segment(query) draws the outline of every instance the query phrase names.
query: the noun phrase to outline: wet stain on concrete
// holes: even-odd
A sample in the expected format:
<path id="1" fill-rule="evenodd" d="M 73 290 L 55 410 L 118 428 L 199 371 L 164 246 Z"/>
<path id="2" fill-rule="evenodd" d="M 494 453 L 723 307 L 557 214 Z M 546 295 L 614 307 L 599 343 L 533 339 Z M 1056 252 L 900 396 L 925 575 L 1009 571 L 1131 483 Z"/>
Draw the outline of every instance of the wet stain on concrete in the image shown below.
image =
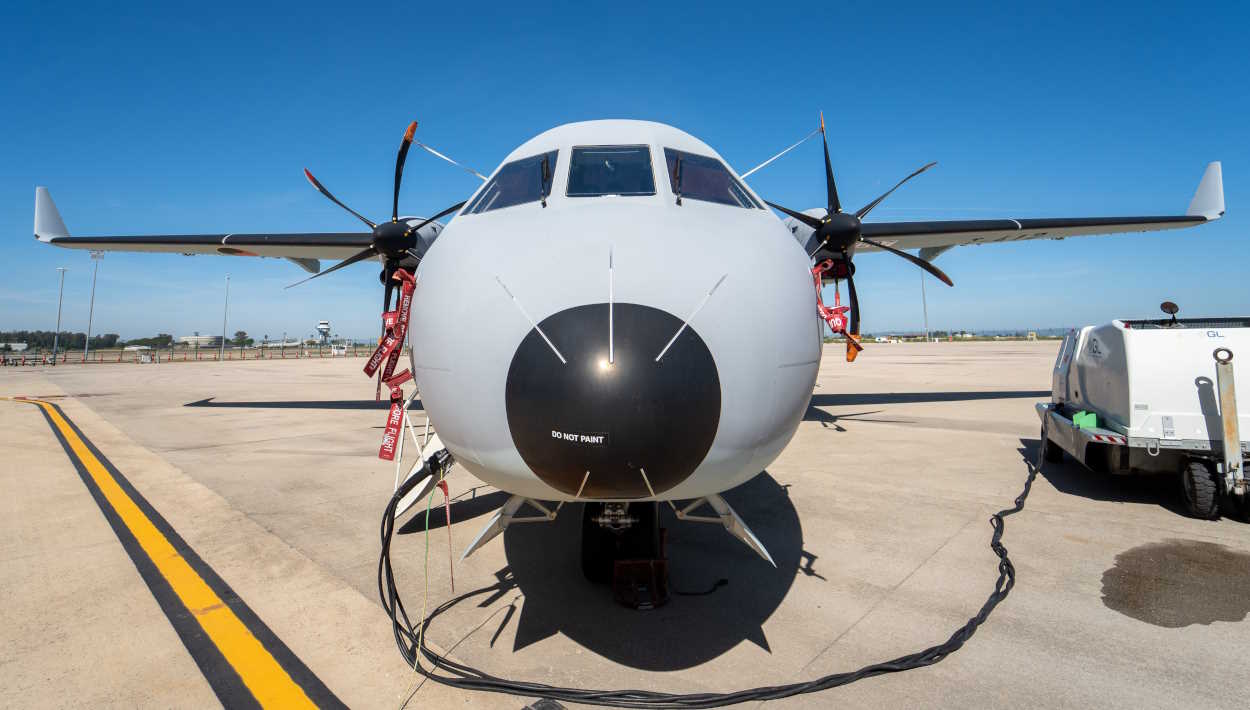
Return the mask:
<path id="1" fill-rule="evenodd" d="M 1192 540 L 1170 539 L 1162 542 L 1138 546 L 1117 555 L 1114 566 L 1104 572 L 1102 579 L 1102 602 L 1109 608 L 1132 618 L 1164 628 L 1179 628 L 1195 624 L 1207 625 L 1217 621 L 1237 622 L 1245 619 L 1250 610 L 1250 553 L 1237 551 L 1220 544 Z"/>

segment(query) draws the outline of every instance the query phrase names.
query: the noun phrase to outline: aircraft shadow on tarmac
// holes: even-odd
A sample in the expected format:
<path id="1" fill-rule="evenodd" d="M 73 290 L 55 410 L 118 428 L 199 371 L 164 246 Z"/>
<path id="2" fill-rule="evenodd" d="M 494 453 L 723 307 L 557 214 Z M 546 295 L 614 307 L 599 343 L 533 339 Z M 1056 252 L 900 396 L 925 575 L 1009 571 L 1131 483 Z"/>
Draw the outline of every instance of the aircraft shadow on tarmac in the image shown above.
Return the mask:
<path id="1" fill-rule="evenodd" d="M 972 401 L 1003 399 L 1028 399 L 1049 398 L 1052 393 L 1048 390 L 1005 390 L 998 391 L 908 392 L 878 393 L 823 393 L 813 394 L 809 406 L 816 407 L 850 405 L 870 405 Z"/>
<path id="2" fill-rule="evenodd" d="M 1153 475 L 1131 475 L 1123 476 L 1097 472 L 1088 469 L 1066 455 L 1061 463 L 1045 462 L 1039 474 L 1060 492 L 1093 500 L 1107 502 L 1157 505 L 1179 515 L 1186 515 L 1181 494 L 1180 484 L 1177 477 L 1165 474 Z M 1019 450 L 1021 456 L 1031 463 L 1037 461 L 1040 439 L 1021 439 Z"/>
<path id="3" fill-rule="evenodd" d="M 821 423 L 825 428 L 832 428 L 839 432 L 848 431 L 839 422 L 844 420 L 880 423 L 900 423 L 907 424 L 915 422 L 902 419 L 862 418 L 881 413 L 882 410 L 875 410 L 845 414 L 832 414 L 814 406 L 810 406 L 803 417 L 803 421 L 813 421 Z"/>
<path id="4" fill-rule="evenodd" d="M 493 513 L 504 505 L 509 497 L 508 493 L 501 491 L 495 491 L 470 497 L 453 500 L 449 506 L 444 506 L 438 498 L 442 495 L 436 492 L 433 503 L 429 506 L 429 518 L 428 529 L 433 530 L 445 527 L 447 523 L 447 507 L 449 507 L 453 524 L 476 518 L 489 513 Z M 410 519 L 395 531 L 400 535 L 422 533 L 427 529 L 425 507 L 423 503 L 415 511 Z"/>
<path id="5" fill-rule="evenodd" d="M 883 410 L 875 410 L 845 414 L 841 413 L 835 414 L 825 411 L 819 407 L 854 405 L 877 405 L 985 400 L 1018 398 L 1025 399 L 1049 398 L 1050 391 L 1020 390 L 1000 391 L 928 392 L 906 393 L 844 393 L 840 394 L 822 393 L 813 395 L 802 420 L 820 422 L 824 427 L 846 432 L 845 428 L 839 424 L 839 420 L 849 420 L 879 414 Z M 872 418 L 859 421 L 882 423 L 911 424 L 915 422 L 907 419 L 892 419 Z"/>
<path id="6" fill-rule="evenodd" d="M 825 406 L 862 405 L 971 401 L 1016 398 L 1032 399 L 1049 397 L 1051 392 L 1044 390 L 1012 390 L 1006 391 L 927 392 L 907 393 L 869 393 L 813 394 L 807 415 L 812 416 L 812 408 Z M 185 404 L 186 407 L 227 408 L 359 410 L 385 409 L 389 408 L 389 401 L 359 400 L 291 400 L 218 402 L 213 396 Z M 421 410 L 422 406 L 420 400 L 415 400 L 409 410 Z"/>
<path id="7" fill-rule="evenodd" d="M 184 404 L 188 407 L 221 408 L 296 409 L 351 410 L 365 410 L 388 409 L 390 405 L 389 400 L 384 399 L 380 401 L 368 400 L 287 400 L 265 401 L 241 401 L 221 402 L 215 401 L 215 397 L 209 397 L 204 399 Z M 420 400 L 415 400 L 410 407 L 410 411 L 418 411 L 422 409 Z"/>
<path id="8" fill-rule="evenodd" d="M 818 558 L 803 552 L 800 521 L 786 489 L 766 472 L 723 495 L 742 516 L 775 558 L 776 570 L 719 527 L 711 524 L 677 521 L 665 505 L 660 523 L 666 530 L 672 596 L 668 604 L 652 611 L 634 611 L 615 604 L 610 587 L 585 581 L 580 568 L 581 505 L 566 506 L 557 520 L 549 524 L 513 525 L 503 535 L 508 565 L 495 576 L 512 581 L 525 597 L 516 620 L 514 652 L 559 633 L 592 652 L 629 667 L 653 671 L 679 670 L 703 664 L 747 640 L 771 653 L 762 625 L 781 604 L 799 572 L 823 581 L 813 564 Z M 492 647 L 514 616 L 510 611 L 493 631 Z M 715 586 L 720 579 L 728 579 L 726 586 Z M 462 519 L 453 508 L 453 520 Z"/>

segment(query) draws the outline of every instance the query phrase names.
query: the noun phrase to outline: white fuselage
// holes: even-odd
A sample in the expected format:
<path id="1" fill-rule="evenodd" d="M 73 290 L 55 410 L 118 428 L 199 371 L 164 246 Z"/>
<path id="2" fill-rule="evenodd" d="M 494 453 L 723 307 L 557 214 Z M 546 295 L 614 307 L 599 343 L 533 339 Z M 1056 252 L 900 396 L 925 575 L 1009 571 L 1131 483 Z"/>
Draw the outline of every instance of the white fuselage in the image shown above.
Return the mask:
<path id="1" fill-rule="evenodd" d="M 656 496 L 621 496 L 630 499 L 687 499 L 724 491 L 752 478 L 772 462 L 790 440 L 807 407 L 819 365 L 821 341 L 808 258 L 793 236 L 770 211 L 686 199 L 678 206 L 663 159 L 665 147 L 719 158 L 713 150 L 687 134 L 662 124 L 634 121 L 595 121 L 564 126 L 539 135 L 516 150 L 505 162 L 557 150 L 547 207 L 535 202 L 454 218 L 427 253 L 418 270 L 411 328 L 412 362 L 425 410 L 446 446 L 466 469 L 482 480 L 512 494 L 543 500 L 567 500 L 577 497 L 540 479 L 519 452 L 507 417 L 548 417 L 544 406 L 523 413 L 504 398 L 518 345 L 551 315 L 589 304 L 636 304 L 674 315 L 702 340 L 715 363 L 720 409 L 711 446 L 690 475 Z M 567 197 L 568 157 L 573 146 L 649 145 L 657 188 L 652 196 Z M 601 327 L 602 351 L 580 351 L 582 361 L 592 354 L 601 368 L 611 354 L 630 353 L 639 366 L 655 367 L 620 342 L 608 319 L 595 319 L 589 329 Z M 561 334 L 554 334 L 550 357 L 530 365 L 533 369 L 589 367 L 586 362 L 560 361 Z M 649 416 L 622 392 L 620 416 Z M 555 436 L 573 424 L 537 422 Z M 672 399 L 682 399 L 681 386 L 669 388 Z"/>

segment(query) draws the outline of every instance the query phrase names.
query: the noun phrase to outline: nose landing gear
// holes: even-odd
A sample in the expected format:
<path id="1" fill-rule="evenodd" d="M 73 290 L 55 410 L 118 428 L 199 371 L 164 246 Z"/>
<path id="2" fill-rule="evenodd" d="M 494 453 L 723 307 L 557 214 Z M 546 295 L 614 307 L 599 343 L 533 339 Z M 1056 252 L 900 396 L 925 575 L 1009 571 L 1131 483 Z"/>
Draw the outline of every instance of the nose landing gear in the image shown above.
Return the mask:
<path id="1" fill-rule="evenodd" d="M 612 585 L 615 599 L 624 606 L 637 609 L 649 609 L 661 606 L 669 600 L 668 570 L 664 532 L 659 523 L 659 502 L 587 502 L 583 504 L 582 521 L 581 564 L 584 577 L 593 583 Z M 742 519 L 720 495 L 711 495 L 696 499 L 681 507 L 667 501 L 679 521 L 714 523 L 721 525 L 771 565 L 776 566 L 770 554 Z M 550 507 L 542 502 L 514 495 L 499 509 L 465 551 L 462 560 L 499 535 L 511 524 L 554 521 L 565 503 Z M 699 514 L 698 510 L 706 505 L 715 515 Z M 537 514 L 521 511 L 528 504 Z"/>
<path id="2" fill-rule="evenodd" d="M 581 558 L 582 571 L 587 580 L 601 584 L 612 583 L 615 599 L 626 606 L 641 609 L 655 608 L 667 603 L 669 597 L 667 561 L 664 557 L 663 537 L 659 522 L 658 502 L 634 503 L 586 503 L 583 508 Z"/>

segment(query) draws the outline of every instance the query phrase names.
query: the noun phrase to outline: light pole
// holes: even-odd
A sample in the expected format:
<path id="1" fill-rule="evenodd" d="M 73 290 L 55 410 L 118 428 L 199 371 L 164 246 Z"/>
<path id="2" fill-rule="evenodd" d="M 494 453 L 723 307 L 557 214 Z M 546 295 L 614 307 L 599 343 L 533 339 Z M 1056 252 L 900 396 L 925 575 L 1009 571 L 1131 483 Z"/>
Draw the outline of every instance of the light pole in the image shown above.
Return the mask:
<path id="1" fill-rule="evenodd" d="M 929 333 L 929 328 L 927 318 L 927 301 L 925 291 L 925 274 L 923 270 L 920 273 L 922 292 L 922 305 L 924 322 L 925 342 L 929 342 L 930 338 Z"/>
<path id="2" fill-rule="evenodd" d="M 91 259 L 95 262 L 94 266 L 89 311 L 89 317 L 84 348 L 83 362 L 86 363 L 88 357 L 89 347 L 89 340 L 91 335 L 94 304 L 94 296 L 98 272 L 99 260 L 103 257 L 103 252 L 93 250 L 90 253 Z"/>
<path id="3" fill-rule="evenodd" d="M 52 365 L 55 367 L 59 344 L 59 334 L 61 327 L 61 321 L 63 294 L 64 277 L 66 268 L 62 267 L 56 267 L 60 277 L 60 282 L 58 302 L 58 311 L 56 329 L 54 336 L 54 343 Z"/>
<path id="4" fill-rule="evenodd" d="M 223 310 L 222 342 L 219 357 L 219 361 L 224 360 L 224 356 L 228 309 L 229 291 L 229 286 L 230 276 L 227 274 L 225 278 L 225 302 Z"/>

